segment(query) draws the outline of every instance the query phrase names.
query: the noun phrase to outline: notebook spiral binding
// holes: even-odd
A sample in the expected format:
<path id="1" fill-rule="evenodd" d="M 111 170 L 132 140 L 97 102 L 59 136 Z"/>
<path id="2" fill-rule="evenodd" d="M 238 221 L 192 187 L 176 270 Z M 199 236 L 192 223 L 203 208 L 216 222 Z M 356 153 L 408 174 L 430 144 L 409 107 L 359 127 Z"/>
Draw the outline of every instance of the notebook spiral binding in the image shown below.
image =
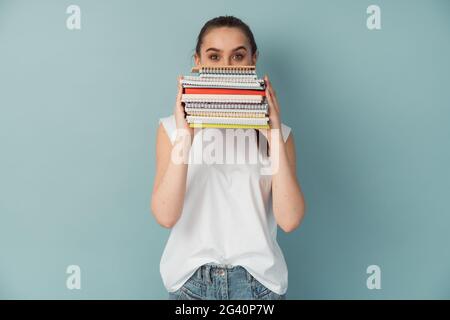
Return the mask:
<path id="1" fill-rule="evenodd" d="M 244 110 L 248 110 L 252 112 L 258 110 L 268 112 L 268 103 L 257 104 L 253 104 L 243 103 L 239 104 L 227 103 L 221 103 L 201 102 L 199 103 L 195 102 L 187 102 L 185 105 L 186 111 L 192 108 L 205 110 L 212 109 L 216 109 L 237 110 L 241 111 Z"/>
<path id="2" fill-rule="evenodd" d="M 201 110 L 189 110 L 189 115 L 195 116 L 214 117 L 229 117 L 250 118 L 262 118 L 266 116 L 266 114 L 265 113 L 253 112 L 249 112 L 246 110 L 247 112 L 243 111 L 239 112 L 226 110 L 227 111 L 223 111 L 207 110 L 209 111 Z"/>
<path id="3" fill-rule="evenodd" d="M 229 74 L 246 75 L 244 74 L 252 75 L 256 74 L 256 67 L 254 66 L 200 66 L 196 67 L 193 67 L 192 70 L 193 73 L 208 74 L 210 73 L 215 74 Z"/>

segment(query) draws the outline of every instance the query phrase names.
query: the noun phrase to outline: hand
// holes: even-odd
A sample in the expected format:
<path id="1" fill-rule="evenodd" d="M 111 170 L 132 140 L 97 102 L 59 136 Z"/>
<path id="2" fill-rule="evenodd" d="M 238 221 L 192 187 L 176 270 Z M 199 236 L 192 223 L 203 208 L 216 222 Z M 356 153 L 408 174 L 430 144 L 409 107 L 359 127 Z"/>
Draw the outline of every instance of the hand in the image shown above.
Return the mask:
<path id="1" fill-rule="evenodd" d="M 281 136 L 281 120 L 279 104 L 277 98 L 276 94 L 269 79 L 267 75 L 264 78 L 266 85 L 266 92 L 265 90 L 266 97 L 269 107 L 269 121 L 270 129 L 258 129 L 266 138 L 269 142 L 270 146 L 271 131 L 270 130 L 274 129 L 278 129 Z"/>
<path id="2" fill-rule="evenodd" d="M 185 112 L 183 104 L 181 100 L 183 91 L 182 85 L 181 84 L 182 76 L 178 76 L 177 81 L 178 79 L 178 91 L 176 99 L 176 102 L 174 110 L 174 114 L 176 122 L 177 134 L 185 132 L 190 134 L 192 139 L 194 133 L 194 128 L 189 127 L 189 123 L 188 125 L 185 115 L 186 115 Z M 182 130 L 177 130 L 180 129 Z"/>

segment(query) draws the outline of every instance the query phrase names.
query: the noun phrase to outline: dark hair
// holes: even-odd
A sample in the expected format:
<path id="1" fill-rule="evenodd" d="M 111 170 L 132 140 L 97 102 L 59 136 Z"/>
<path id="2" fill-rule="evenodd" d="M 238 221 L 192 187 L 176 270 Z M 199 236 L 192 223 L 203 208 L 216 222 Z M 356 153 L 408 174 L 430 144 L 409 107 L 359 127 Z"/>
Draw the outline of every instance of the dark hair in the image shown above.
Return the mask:
<path id="1" fill-rule="evenodd" d="M 248 25 L 238 18 L 231 16 L 220 16 L 210 20 L 205 23 L 200 32 L 198 36 L 195 51 L 200 57 L 200 49 L 203 42 L 203 39 L 207 32 L 214 28 L 225 27 L 232 27 L 240 29 L 245 35 L 250 43 L 252 56 L 257 52 L 257 46 L 255 41 L 254 36 Z"/>

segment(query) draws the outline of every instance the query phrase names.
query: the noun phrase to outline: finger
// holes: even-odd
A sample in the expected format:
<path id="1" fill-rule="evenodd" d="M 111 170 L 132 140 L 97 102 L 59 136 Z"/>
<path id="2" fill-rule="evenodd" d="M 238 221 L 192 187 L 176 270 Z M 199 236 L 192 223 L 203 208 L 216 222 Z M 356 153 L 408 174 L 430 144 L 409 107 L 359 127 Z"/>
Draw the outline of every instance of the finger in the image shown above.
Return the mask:
<path id="1" fill-rule="evenodd" d="M 268 86 L 269 90 L 272 94 L 273 97 L 276 97 L 276 93 L 275 89 L 274 89 L 272 84 L 270 80 L 268 82 Z"/>
<path id="2" fill-rule="evenodd" d="M 271 93 L 271 97 L 273 106 L 277 113 L 279 112 L 279 106 L 277 98 L 275 97 L 273 93 Z"/>
<path id="3" fill-rule="evenodd" d="M 273 106 L 275 110 L 279 111 L 279 107 L 278 102 L 275 91 L 272 86 L 270 82 L 269 83 L 269 88 L 268 88 L 271 101 L 272 101 Z"/>
<path id="4" fill-rule="evenodd" d="M 267 89 L 268 87 L 269 91 L 271 86 L 269 78 L 266 74 L 265 79 L 266 87 Z"/>
<path id="5" fill-rule="evenodd" d="M 181 105 L 181 101 L 183 90 L 182 83 L 181 85 L 182 76 L 179 76 L 178 79 L 178 87 L 177 100 L 177 104 L 180 105 Z"/>
<path id="6" fill-rule="evenodd" d="M 178 83 L 178 89 L 179 91 L 183 89 L 182 84 L 182 82 L 181 82 L 183 78 L 181 75 L 180 76 L 179 75 L 177 79 Z"/>
<path id="7" fill-rule="evenodd" d="M 269 105 L 272 107 L 269 109 L 270 111 L 271 116 L 272 114 L 272 118 L 278 118 L 280 113 L 279 107 L 277 102 L 275 98 L 270 94 L 269 95 Z"/>
<path id="8" fill-rule="evenodd" d="M 271 81 L 269 81 L 270 90 L 273 96 L 275 96 L 275 90 Z"/>
<path id="9" fill-rule="evenodd" d="M 266 90 L 266 96 L 268 101 L 269 107 L 269 109 L 271 109 L 275 106 L 274 105 L 273 97 L 271 92 L 268 87 Z"/>
<path id="10" fill-rule="evenodd" d="M 266 74 L 265 79 L 267 82 L 266 91 L 266 95 L 268 100 L 269 106 L 269 110 L 273 109 L 272 113 L 275 112 L 279 112 L 279 108 L 277 100 L 271 83 L 267 75 Z"/>
<path id="11" fill-rule="evenodd" d="M 272 97 L 272 98 L 274 101 L 276 97 L 275 94 L 274 90 L 271 83 L 269 81 L 269 85 L 268 88 L 269 92 Z"/>

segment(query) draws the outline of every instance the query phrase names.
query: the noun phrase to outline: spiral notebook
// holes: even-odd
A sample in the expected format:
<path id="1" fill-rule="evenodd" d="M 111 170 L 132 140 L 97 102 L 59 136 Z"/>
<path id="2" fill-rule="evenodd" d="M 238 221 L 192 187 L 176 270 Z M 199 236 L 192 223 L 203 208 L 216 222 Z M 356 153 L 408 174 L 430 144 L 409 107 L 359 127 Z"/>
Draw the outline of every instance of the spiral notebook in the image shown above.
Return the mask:
<path id="1" fill-rule="evenodd" d="M 187 115 L 186 118 L 190 127 L 201 128 L 269 128 L 268 107 L 265 95 L 265 83 L 263 79 L 258 79 L 255 66 L 199 66 L 192 68 L 192 73 L 198 74 L 195 76 L 184 76 L 181 82 L 183 89 L 182 100 Z"/>

